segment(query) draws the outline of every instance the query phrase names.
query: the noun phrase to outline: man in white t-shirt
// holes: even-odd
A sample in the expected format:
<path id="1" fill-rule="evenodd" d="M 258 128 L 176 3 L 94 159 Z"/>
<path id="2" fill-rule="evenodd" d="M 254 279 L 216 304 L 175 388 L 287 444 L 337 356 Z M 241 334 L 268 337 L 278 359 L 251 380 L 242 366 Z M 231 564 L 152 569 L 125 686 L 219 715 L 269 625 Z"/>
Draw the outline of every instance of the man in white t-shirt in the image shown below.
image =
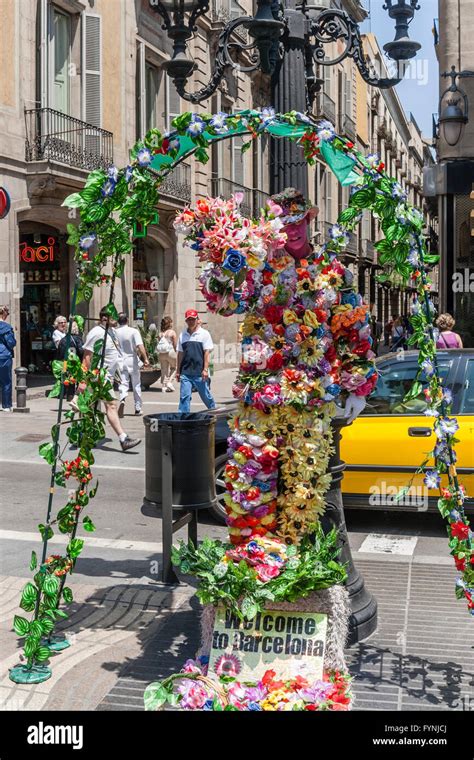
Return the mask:
<path id="1" fill-rule="evenodd" d="M 95 346 L 98 340 L 104 340 L 105 330 L 108 324 L 104 358 L 104 366 L 107 370 L 107 377 L 112 384 L 117 373 L 121 375 L 123 364 L 123 355 L 115 329 L 117 321 L 109 317 L 105 306 L 100 313 L 100 323 L 88 333 L 84 345 L 83 366 L 89 371 Z M 138 445 L 142 439 L 131 439 L 124 431 L 119 420 L 116 399 L 105 402 L 107 418 L 111 426 L 119 438 L 122 450 L 126 451 Z M 79 391 L 84 389 L 79 386 Z M 71 405 L 76 412 L 75 406 Z"/>
<path id="2" fill-rule="evenodd" d="M 189 309 L 185 314 L 187 329 L 180 334 L 177 347 L 178 356 L 176 378 L 180 383 L 180 397 L 179 412 L 189 414 L 193 387 L 197 390 L 203 402 L 208 409 L 215 409 L 216 405 L 209 386 L 209 365 L 210 355 L 213 348 L 213 343 L 210 333 L 200 326 L 197 310 Z"/>
<path id="3" fill-rule="evenodd" d="M 140 372 L 139 355 L 141 361 L 145 367 L 149 366 L 149 360 L 139 330 L 128 325 L 128 318 L 126 314 L 120 313 L 118 321 L 118 327 L 116 332 L 123 356 L 123 365 L 121 374 L 122 378 L 119 388 L 119 400 L 118 414 L 121 419 L 124 415 L 125 401 L 128 395 L 130 379 L 131 379 L 133 391 L 135 408 L 135 414 L 140 416 L 142 404 Z"/>

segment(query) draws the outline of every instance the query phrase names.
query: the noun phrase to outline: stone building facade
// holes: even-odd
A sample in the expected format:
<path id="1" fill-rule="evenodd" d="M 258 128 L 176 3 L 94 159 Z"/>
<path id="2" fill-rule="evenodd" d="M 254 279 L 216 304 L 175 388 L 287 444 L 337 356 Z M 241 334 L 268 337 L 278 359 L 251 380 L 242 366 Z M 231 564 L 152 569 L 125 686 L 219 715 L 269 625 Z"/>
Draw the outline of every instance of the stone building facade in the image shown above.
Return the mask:
<path id="1" fill-rule="evenodd" d="M 429 174 L 433 185 L 431 193 L 438 203 L 439 214 L 441 263 L 440 286 L 441 310 L 451 312 L 456 317 L 456 329 L 461 334 L 465 346 L 474 346 L 474 197 L 471 193 L 474 189 L 474 77 L 465 77 L 457 80 L 456 84 L 467 94 L 470 114 L 456 145 L 448 145 L 442 126 L 435 125 L 434 137 L 437 150 L 438 166 Z M 450 80 L 441 75 L 455 67 L 455 71 L 474 71 L 474 17 L 472 3 L 468 0 L 438 0 L 438 17 L 434 22 L 434 42 L 439 65 L 439 87 L 440 97 L 450 84 Z"/>
<path id="2" fill-rule="evenodd" d="M 178 95 L 161 65 L 171 56 L 171 44 L 161 28 L 160 17 L 151 10 L 146 0 L 1 0 L 0 53 L 0 185 L 6 188 L 12 201 L 10 214 L 0 222 L 0 300 L 9 304 L 12 323 L 21 340 L 15 359 L 35 371 L 46 371 L 54 354 L 50 338 L 52 322 L 58 314 L 68 314 L 75 276 L 72 248 L 67 245 L 67 223 L 75 220 L 72 212 L 61 206 L 67 195 L 81 189 L 89 171 L 99 166 L 126 165 L 133 142 L 153 125 L 165 131 L 174 116 L 190 107 Z M 135 250 L 116 289 L 116 306 L 129 314 L 131 321 L 159 322 L 165 313 L 172 316 L 177 326 L 181 326 L 185 309 L 196 305 L 217 341 L 237 342 L 237 319 L 211 321 L 199 296 L 195 258 L 176 236 L 171 224 L 176 210 L 210 192 L 231 192 L 243 186 L 250 213 L 261 197 L 253 189 L 266 190 L 265 149 L 256 143 L 254 150 L 242 156 L 236 143 L 215 147 L 208 166 L 191 162 L 178 168 L 162 186 L 159 226 L 149 228 L 147 238 L 136 240 Z M 210 11 L 194 36 L 189 50 L 198 64 L 188 88 L 198 88 L 207 82 L 211 69 L 212 47 L 224 20 L 233 15 L 250 13 L 251 0 L 213 0 Z M 247 74 L 231 72 L 210 102 L 195 110 L 237 110 L 266 103 L 259 86 Z M 108 293 L 98 289 L 89 305 L 83 303 L 76 309 L 93 325 Z"/>

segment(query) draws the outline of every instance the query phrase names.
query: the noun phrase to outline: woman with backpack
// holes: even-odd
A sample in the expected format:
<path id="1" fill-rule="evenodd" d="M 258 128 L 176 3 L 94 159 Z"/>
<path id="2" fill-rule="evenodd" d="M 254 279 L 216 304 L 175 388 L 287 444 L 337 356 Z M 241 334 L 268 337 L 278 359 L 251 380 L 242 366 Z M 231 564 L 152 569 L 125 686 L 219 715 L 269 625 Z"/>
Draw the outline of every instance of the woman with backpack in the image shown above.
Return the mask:
<path id="1" fill-rule="evenodd" d="M 161 330 L 157 347 L 161 369 L 161 380 L 162 392 L 168 391 L 169 392 L 176 391 L 172 383 L 176 376 L 177 357 L 177 337 L 176 333 L 172 328 L 173 323 L 171 317 L 165 316 L 161 321 Z"/>
<path id="2" fill-rule="evenodd" d="M 65 334 L 58 342 L 56 350 L 56 359 L 65 361 L 64 360 L 68 358 L 68 353 L 74 353 L 82 360 L 84 351 L 83 350 L 83 342 L 77 323 L 73 321 L 71 327 L 71 333 L 69 337 L 69 352 L 66 350 L 68 338 Z M 65 389 L 65 395 L 67 400 L 70 401 L 74 398 L 76 387 L 77 386 L 69 384 Z"/>

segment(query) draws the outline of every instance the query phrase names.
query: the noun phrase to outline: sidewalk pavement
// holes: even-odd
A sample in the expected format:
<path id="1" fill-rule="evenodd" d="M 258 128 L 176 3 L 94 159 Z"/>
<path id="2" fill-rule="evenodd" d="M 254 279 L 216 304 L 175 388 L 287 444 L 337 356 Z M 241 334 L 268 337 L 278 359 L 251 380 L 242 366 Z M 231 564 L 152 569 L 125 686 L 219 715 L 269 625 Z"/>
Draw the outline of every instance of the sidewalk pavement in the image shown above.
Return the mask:
<path id="1" fill-rule="evenodd" d="M 42 684 L 30 686 L 12 684 L 8 678 L 8 669 L 18 662 L 19 641 L 10 628 L 24 579 L 6 577 L 0 579 L 2 602 L 0 610 L 2 659 L 0 667 L 0 710 L 143 710 L 143 691 L 149 683 L 179 671 L 186 659 L 193 657 L 199 645 L 199 603 L 188 586 L 167 587 L 155 582 L 132 581 L 106 586 L 78 584 L 71 578 L 75 597 L 70 616 L 60 627 L 71 641 L 71 647 L 51 657 L 52 678 Z M 462 604 L 453 598 L 454 572 L 445 566 L 404 561 L 399 558 L 356 560 L 368 587 L 376 596 L 379 606 L 378 630 L 367 640 L 347 649 L 347 660 L 354 679 L 355 709 L 384 711 L 451 710 L 473 710 L 474 656 L 472 642 L 472 620 Z"/>

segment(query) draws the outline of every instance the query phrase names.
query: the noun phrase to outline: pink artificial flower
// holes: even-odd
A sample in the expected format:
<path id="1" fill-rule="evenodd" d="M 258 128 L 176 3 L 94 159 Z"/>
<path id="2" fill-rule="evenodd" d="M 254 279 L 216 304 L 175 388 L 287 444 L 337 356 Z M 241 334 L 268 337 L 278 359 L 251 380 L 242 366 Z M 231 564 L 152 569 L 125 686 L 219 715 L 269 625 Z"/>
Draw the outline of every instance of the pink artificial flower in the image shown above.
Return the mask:
<path id="1" fill-rule="evenodd" d="M 259 565 L 256 570 L 259 580 L 265 583 L 279 575 L 281 571 L 281 567 L 265 565 Z"/>

